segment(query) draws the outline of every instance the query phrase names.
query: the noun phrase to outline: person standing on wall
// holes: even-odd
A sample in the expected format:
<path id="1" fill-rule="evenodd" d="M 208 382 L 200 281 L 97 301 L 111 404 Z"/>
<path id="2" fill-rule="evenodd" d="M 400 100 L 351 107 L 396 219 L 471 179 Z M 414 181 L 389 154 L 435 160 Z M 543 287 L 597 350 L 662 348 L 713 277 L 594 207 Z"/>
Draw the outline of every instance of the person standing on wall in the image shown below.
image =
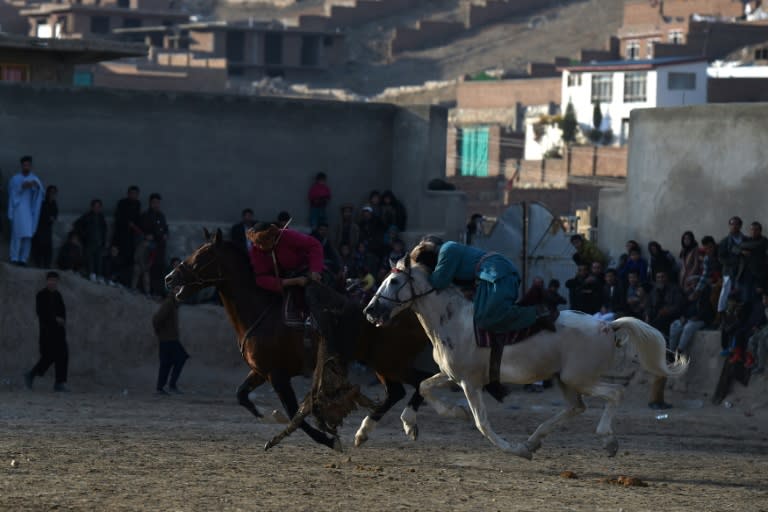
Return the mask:
<path id="1" fill-rule="evenodd" d="M 150 272 L 150 284 L 152 294 L 160 296 L 165 295 L 165 287 L 163 283 L 163 279 L 166 266 L 166 249 L 169 231 L 165 216 L 161 210 L 161 204 L 162 198 L 159 193 L 152 193 L 149 198 L 149 209 L 142 215 L 141 224 L 142 230 L 145 235 L 153 235 L 155 255 Z"/>
<path id="2" fill-rule="evenodd" d="M 57 187 L 53 185 L 49 185 L 46 190 L 45 197 L 42 204 L 36 231 L 32 240 L 32 259 L 35 265 L 40 268 L 50 268 L 52 263 L 53 255 L 53 226 L 58 218 Z"/>
<path id="3" fill-rule="evenodd" d="M 32 157 L 25 156 L 20 159 L 21 171 L 12 177 L 8 186 L 9 194 L 8 217 L 11 225 L 10 234 L 10 263 L 25 267 L 31 251 L 32 239 L 37 227 L 44 194 L 44 189 L 41 181 L 32 171 Z"/>
<path id="4" fill-rule="evenodd" d="M 32 389 L 34 378 L 43 376 L 52 363 L 55 367 L 55 378 L 54 391 L 61 392 L 69 391 L 66 385 L 68 368 L 68 350 L 65 327 L 66 317 L 66 309 L 61 295 L 58 290 L 59 276 L 57 272 L 51 271 L 46 274 L 46 287 L 36 294 L 36 311 L 39 323 L 39 334 L 40 358 L 35 366 L 24 375 L 26 388 Z"/>

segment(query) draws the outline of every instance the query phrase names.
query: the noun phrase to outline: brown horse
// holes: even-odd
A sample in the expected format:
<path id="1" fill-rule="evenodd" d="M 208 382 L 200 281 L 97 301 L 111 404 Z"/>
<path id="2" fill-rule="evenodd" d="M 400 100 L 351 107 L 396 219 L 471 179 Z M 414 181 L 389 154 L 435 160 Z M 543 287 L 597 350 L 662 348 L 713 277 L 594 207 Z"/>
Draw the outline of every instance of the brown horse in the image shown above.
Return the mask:
<path id="1" fill-rule="evenodd" d="M 261 289 L 257 286 L 246 254 L 234 244 L 223 240 L 221 230 L 212 236 L 205 230 L 206 242 L 166 277 L 166 284 L 169 288 L 180 287 L 177 296 L 181 301 L 207 287 L 216 286 L 228 316 L 242 345 L 241 352 L 251 370 L 237 390 L 237 401 L 257 417 L 263 416 L 248 397 L 249 393 L 266 381 L 270 382 L 289 416 L 293 418 L 298 409 L 297 399 L 290 382 L 290 378 L 302 374 L 305 353 L 303 331 L 286 327 L 282 321 L 282 299 L 280 295 Z M 404 382 L 413 386 L 417 389 L 408 404 L 409 418 L 424 401 L 418 390 L 420 382 L 435 373 L 413 369 L 414 360 L 431 344 L 414 315 L 406 318 L 399 325 L 386 329 L 377 329 L 365 319 L 360 311 L 360 337 L 356 344 L 354 357 L 372 368 L 385 388 L 386 398 L 364 421 L 355 438 L 355 445 L 363 444 L 375 424 L 391 407 L 405 396 Z M 340 446 L 338 439 L 332 438 L 303 421 L 300 428 L 317 442 L 338 450 Z M 403 422 L 407 433 L 415 440 L 418 434 L 416 426 Z"/>

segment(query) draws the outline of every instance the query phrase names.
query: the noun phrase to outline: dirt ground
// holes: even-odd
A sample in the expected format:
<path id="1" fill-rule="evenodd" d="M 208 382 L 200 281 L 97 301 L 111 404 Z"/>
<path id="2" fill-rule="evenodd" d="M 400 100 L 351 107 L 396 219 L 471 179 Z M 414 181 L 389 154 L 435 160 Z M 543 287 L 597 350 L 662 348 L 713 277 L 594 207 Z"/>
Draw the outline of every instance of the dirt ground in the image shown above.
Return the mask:
<path id="1" fill-rule="evenodd" d="M 404 401 L 384 419 L 364 447 L 354 448 L 351 441 L 362 414 L 350 416 L 342 433 L 346 451 L 340 454 L 315 445 L 299 431 L 269 452 L 263 452 L 264 442 L 281 429 L 281 425 L 259 422 L 236 404 L 232 393 L 201 387 L 188 379 L 185 395 L 155 398 L 148 391 L 101 388 L 79 389 L 76 381 L 70 394 L 54 394 L 43 378 L 31 392 L 7 381 L 0 391 L 0 510 L 345 510 L 491 511 L 496 510 L 728 510 L 749 511 L 768 510 L 768 409 L 746 411 L 738 407 L 673 408 L 663 420 L 639 402 L 623 404 L 614 427 L 622 443 L 617 458 L 606 458 L 594 431 L 600 411 L 596 400 L 586 414 L 552 434 L 531 462 L 498 451 L 468 422 L 439 418 L 429 406 L 420 410 L 420 438 L 414 443 L 403 435 L 398 417 Z M 510 440 L 520 441 L 557 408 L 560 398 L 553 389 L 537 395 L 516 391 L 501 405 L 491 405 L 489 414 L 496 430 Z M 642 479 L 648 487 L 623 487 L 599 481 L 624 475 Z M 279 406 L 274 394 L 265 387 L 256 392 L 256 402 L 267 409 Z M 573 471 L 578 478 L 562 478 L 563 471 Z M 458 400 L 461 395 L 446 393 L 447 400 Z M 365 387 L 367 393 L 375 395 L 379 388 Z"/>

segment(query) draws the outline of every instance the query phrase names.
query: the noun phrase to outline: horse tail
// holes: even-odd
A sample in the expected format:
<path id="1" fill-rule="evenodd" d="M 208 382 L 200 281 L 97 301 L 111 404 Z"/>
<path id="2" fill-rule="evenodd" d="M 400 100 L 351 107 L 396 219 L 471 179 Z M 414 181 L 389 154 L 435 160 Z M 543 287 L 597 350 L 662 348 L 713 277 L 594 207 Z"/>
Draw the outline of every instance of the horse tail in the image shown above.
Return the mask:
<path id="1" fill-rule="evenodd" d="M 666 358 L 666 341 L 662 334 L 657 329 L 638 319 L 630 317 L 624 317 L 613 321 L 610 325 L 615 332 L 617 346 L 622 346 L 628 342 L 632 343 L 637 350 L 641 366 L 647 371 L 657 376 L 666 377 L 675 377 L 683 375 L 687 371 L 690 361 L 687 356 L 677 354 L 674 361 L 668 365 Z"/>

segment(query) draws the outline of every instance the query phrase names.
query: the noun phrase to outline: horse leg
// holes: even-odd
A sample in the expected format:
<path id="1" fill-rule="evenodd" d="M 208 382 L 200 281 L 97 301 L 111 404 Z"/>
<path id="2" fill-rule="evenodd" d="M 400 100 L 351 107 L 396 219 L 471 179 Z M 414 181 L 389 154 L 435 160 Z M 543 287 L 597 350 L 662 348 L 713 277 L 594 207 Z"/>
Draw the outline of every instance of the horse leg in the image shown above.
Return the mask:
<path id="1" fill-rule="evenodd" d="M 606 451 L 609 457 L 615 456 L 618 450 L 618 441 L 615 437 L 612 427 L 612 421 L 619 403 L 623 396 L 623 389 L 620 385 L 599 382 L 587 389 L 581 390 L 586 394 L 603 398 L 607 402 L 600 420 L 597 427 L 596 432 L 599 436 L 603 437 L 603 447 Z"/>
<path id="2" fill-rule="evenodd" d="M 264 383 L 265 379 L 254 371 L 251 370 L 244 381 L 237 389 L 236 394 L 238 403 L 258 418 L 262 418 L 264 416 L 249 398 L 248 396 L 252 390 Z"/>
<path id="3" fill-rule="evenodd" d="M 299 408 L 295 393 L 290 382 L 290 377 L 285 371 L 275 371 L 270 376 L 270 381 L 286 411 L 290 418 L 294 418 Z M 299 426 L 308 436 L 316 442 L 338 451 L 341 451 L 341 445 L 338 439 L 329 437 L 324 433 L 310 426 L 306 421 L 302 421 Z"/>
<path id="4" fill-rule="evenodd" d="M 447 405 L 433 394 L 434 389 L 442 387 L 448 387 L 453 380 L 445 374 L 441 372 L 427 379 L 423 380 L 419 386 L 419 392 L 423 397 L 435 410 L 439 415 L 453 418 L 464 419 L 471 417 L 469 411 L 464 407 L 456 405 L 451 406 Z"/>
<path id="5" fill-rule="evenodd" d="M 495 445 L 502 450 L 530 460 L 533 456 L 525 444 L 521 443 L 514 445 L 511 444 L 496 434 L 488 421 L 486 408 L 484 403 L 482 386 L 475 386 L 466 381 L 462 381 L 461 384 L 473 415 L 476 426 L 481 433 Z"/>
<path id="6" fill-rule="evenodd" d="M 382 375 L 377 373 L 376 376 L 385 388 L 385 400 L 369 415 L 365 417 L 356 433 L 354 442 L 356 447 L 361 446 L 364 442 L 368 440 L 368 436 L 373 430 L 384 414 L 392 408 L 392 406 L 402 399 L 405 395 L 405 389 L 401 383 L 388 379 Z"/>
<path id="7" fill-rule="evenodd" d="M 406 435 L 414 441 L 418 439 L 417 410 L 424 401 L 424 397 L 420 394 L 420 386 L 421 382 L 428 378 L 431 374 L 415 369 L 411 369 L 406 378 L 406 382 L 416 388 L 406 407 L 403 411 L 400 417 Z"/>
<path id="8" fill-rule="evenodd" d="M 531 452 L 534 452 L 541 447 L 541 439 L 548 435 L 554 429 L 556 425 L 565 420 L 576 416 L 582 413 L 586 410 L 586 406 L 583 401 L 581 394 L 577 392 L 574 388 L 568 386 L 560 380 L 559 376 L 555 375 L 553 379 L 557 384 L 567 404 L 564 409 L 542 423 L 527 440 L 526 445 Z"/>

